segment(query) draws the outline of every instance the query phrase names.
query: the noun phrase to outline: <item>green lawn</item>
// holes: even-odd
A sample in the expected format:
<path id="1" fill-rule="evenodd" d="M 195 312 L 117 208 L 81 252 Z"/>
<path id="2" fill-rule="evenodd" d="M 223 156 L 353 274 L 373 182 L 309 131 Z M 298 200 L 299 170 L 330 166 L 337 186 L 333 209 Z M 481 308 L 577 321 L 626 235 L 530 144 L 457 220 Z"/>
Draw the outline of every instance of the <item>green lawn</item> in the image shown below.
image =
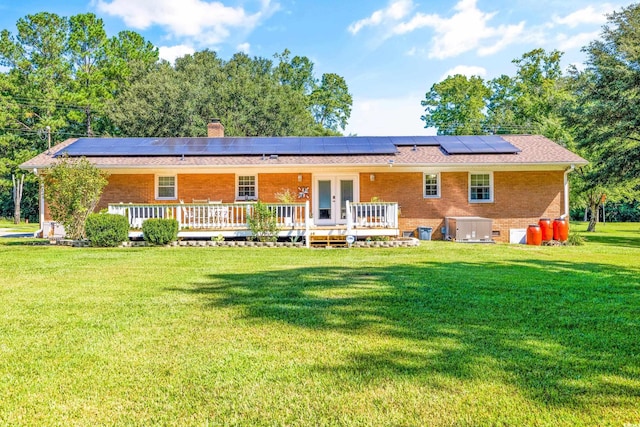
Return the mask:
<path id="1" fill-rule="evenodd" d="M 594 426 L 619 426 L 640 424 L 640 224 L 606 224 L 580 247 L 532 247 L 520 245 L 483 245 L 425 242 L 418 248 L 308 250 L 287 248 L 145 248 L 89 249 L 35 245 L 32 239 L 0 239 L 0 425 L 263 425 Z"/>
<path id="2" fill-rule="evenodd" d="M 39 227 L 39 224 L 21 222 L 20 224 L 14 224 L 12 220 L 4 219 L 0 218 L 0 230 L 7 230 L 14 233 L 31 233 L 37 231 Z"/>

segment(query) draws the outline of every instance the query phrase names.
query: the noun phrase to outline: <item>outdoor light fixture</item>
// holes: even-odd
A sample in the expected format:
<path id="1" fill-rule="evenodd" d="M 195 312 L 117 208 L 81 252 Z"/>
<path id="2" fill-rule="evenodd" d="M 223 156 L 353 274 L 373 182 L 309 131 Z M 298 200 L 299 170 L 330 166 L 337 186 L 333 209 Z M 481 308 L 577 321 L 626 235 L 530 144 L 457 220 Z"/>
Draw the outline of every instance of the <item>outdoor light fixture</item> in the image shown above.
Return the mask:
<path id="1" fill-rule="evenodd" d="M 370 180 L 371 182 L 375 181 L 375 174 L 371 173 L 373 174 L 370 174 Z"/>
<path id="2" fill-rule="evenodd" d="M 302 178 L 303 178 L 302 174 L 298 174 L 297 178 L 298 180 L 298 182 L 302 182 Z"/>

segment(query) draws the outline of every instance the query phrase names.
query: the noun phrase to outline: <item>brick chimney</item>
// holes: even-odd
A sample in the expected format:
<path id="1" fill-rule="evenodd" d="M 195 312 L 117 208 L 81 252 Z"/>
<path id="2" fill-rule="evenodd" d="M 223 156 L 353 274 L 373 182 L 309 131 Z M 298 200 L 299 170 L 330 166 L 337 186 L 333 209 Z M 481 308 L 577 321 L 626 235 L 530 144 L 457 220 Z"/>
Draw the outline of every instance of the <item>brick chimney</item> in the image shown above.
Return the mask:
<path id="1" fill-rule="evenodd" d="M 211 119 L 207 126 L 207 130 L 208 136 L 209 138 L 224 137 L 224 126 L 221 124 L 220 119 L 214 118 L 212 119 Z"/>

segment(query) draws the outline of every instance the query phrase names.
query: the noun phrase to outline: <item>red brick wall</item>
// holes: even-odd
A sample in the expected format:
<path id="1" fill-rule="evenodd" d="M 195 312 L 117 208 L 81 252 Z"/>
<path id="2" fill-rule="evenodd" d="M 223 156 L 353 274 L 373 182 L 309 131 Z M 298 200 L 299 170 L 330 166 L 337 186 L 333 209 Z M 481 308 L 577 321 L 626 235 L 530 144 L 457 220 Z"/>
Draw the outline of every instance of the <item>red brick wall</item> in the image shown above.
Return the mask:
<path id="1" fill-rule="evenodd" d="M 397 201 L 401 208 L 400 226 L 402 231 L 414 230 L 419 226 L 434 227 L 433 239 L 442 238 L 441 229 L 444 225 L 444 218 L 448 216 L 479 216 L 493 219 L 493 230 L 499 232 L 499 236 L 493 237 L 498 241 L 509 241 L 509 228 L 525 228 L 530 224 L 536 223 L 543 217 L 556 218 L 563 213 L 564 194 L 563 171 L 549 171 L 547 172 L 494 172 L 494 203 L 468 203 L 468 172 L 441 173 L 441 197 L 432 199 L 423 197 L 423 173 L 410 173 L 392 172 L 375 174 L 375 181 L 370 181 L 369 173 L 360 174 L 360 187 L 361 201 L 365 202 L 370 201 L 372 197 L 378 197 L 386 201 Z"/>
<path id="2" fill-rule="evenodd" d="M 155 203 L 155 176 L 152 174 L 111 174 L 108 179 L 108 183 L 104 190 L 96 210 L 100 210 L 107 207 L 109 203 L 130 203 Z"/>
<path id="3" fill-rule="evenodd" d="M 276 193 L 281 193 L 288 188 L 296 197 L 296 202 L 303 203 L 308 199 L 297 199 L 298 187 L 308 187 L 309 200 L 312 201 L 312 175 L 309 173 L 292 173 L 288 174 L 258 174 L 258 195 L 261 201 L 272 203 L 277 202 Z M 298 182 L 298 175 L 301 175 L 302 180 Z"/>
<path id="4" fill-rule="evenodd" d="M 178 199 L 182 200 L 186 203 L 191 203 L 194 199 L 203 200 L 221 201 L 224 203 L 231 203 L 235 201 L 235 174 L 178 174 Z"/>
<path id="5" fill-rule="evenodd" d="M 493 229 L 498 232 L 497 241 L 509 241 L 509 228 L 526 228 L 529 224 L 536 223 L 542 217 L 555 218 L 563 213 L 563 171 L 544 172 L 494 172 L 494 203 L 468 203 L 468 172 L 444 172 L 440 174 L 441 184 L 441 197 L 432 199 L 423 198 L 423 175 L 419 172 L 393 172 L 375 173 L 375 181 L 370 180 L 370 173 L 360 173 L 360 201 L 367 202 L 375 197 L 388 202 L 398 202 L 401 208 L 400 231 L 410 231 L 419 226 L 434 227 L 433 239 L 442 238 L 441 230 L 446 216 L 479 216 L 493 219 Z M 235 201 L 235 174 L 178 174 L 178 199 L 189 203 L 194 199 L 222 200 L 225 204 Z M 109 203 L 164 203 L 155 199 L 155 176 L 151 174 L 114 174 L 109 177 L 109 181 L 97 209 L 106 208 Z M 302 180 L 298 181 L 298 173 L 280 174 L 258 174 L 258 194 L 260 199 L 266 202 L 277 202 L 275 194 L 289 188 L 297 197 L 298 187 L 309 187 L 309 201 L 312 201 L 312 173 L 301 173 Z M 297 199 L 300 203 L 306 199 Z"/>
<path id="6" fill-rule="evenodd" d="M 178 174 L 178 197 L 176 201 L 182 200 L 187 203 L 191 203 L 195 199 L 201 199 L 220 200 L 224 203 L 231 203 L 235 201 L 236 187 L 236 174 Z M 109 177 L 109 182 L 104 191 L 98 206 L 98 210 L 106 207 L 111 203 L 166 203 L 167 200 L 155 200 L 155 174 L 114 174 Z M 258 195 L 261 200 L 267 202 L 277 202 L 275 194 L 288 189 L 297 196 L 299 187 L 309 187 L 309 200 L 311 200 L 312 177 L 311 173 L 301 173 L 302 180 L 298 181 L 298 173 L 289 174 L 258 174 Z M 307 199 L 297 199 L 299 203 Z"/>

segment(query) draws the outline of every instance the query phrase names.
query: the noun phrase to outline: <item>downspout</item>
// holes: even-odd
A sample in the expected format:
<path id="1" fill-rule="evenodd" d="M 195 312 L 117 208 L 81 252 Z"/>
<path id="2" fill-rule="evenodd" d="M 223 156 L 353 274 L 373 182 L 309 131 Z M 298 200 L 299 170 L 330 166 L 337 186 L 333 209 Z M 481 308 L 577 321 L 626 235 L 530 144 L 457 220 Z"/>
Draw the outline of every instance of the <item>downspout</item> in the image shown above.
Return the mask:
<path id="1" fill-rule="evenodd" d="M 564 218 L 571 216 L 569 214 L 569 183 L 568 174 L 575 169 L 575 164 L 574 166 L 573 164 L 566 169 L 565 168 L 564 175 L 564 213 L 559 217 Z"/>

